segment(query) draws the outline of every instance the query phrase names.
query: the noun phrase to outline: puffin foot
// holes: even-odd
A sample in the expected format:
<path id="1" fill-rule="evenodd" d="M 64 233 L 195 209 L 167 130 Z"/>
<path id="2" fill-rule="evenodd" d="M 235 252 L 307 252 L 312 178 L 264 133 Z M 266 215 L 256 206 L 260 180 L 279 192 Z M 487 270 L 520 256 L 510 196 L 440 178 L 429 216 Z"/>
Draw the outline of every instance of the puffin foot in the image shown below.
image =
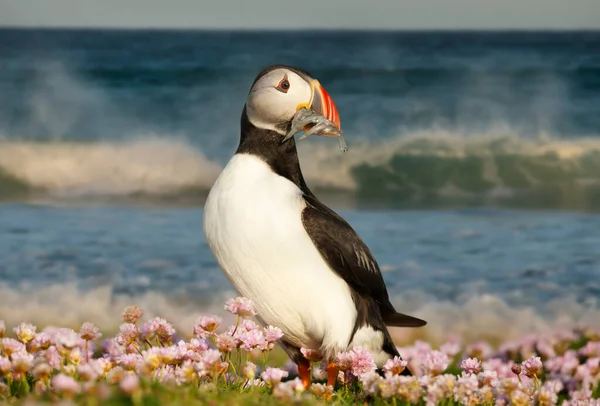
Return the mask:
<path id="1" fill-rule="evenodd" d="M 304 359 L 297 363 L 300 378 L 305 389 L 309 388 L 311 384 L 311 378 L 310 365 L 311 367 L 310 361 Z"/>
<path id="2" fill-rule="evenodd" d="M 334 389 L 336 383 L 339 371 L 336 364 L 334 363 L 330 363 L 327 365 L 327 369 L 328 377 L 327 384 L 328 386 L 332 386 Z"/>

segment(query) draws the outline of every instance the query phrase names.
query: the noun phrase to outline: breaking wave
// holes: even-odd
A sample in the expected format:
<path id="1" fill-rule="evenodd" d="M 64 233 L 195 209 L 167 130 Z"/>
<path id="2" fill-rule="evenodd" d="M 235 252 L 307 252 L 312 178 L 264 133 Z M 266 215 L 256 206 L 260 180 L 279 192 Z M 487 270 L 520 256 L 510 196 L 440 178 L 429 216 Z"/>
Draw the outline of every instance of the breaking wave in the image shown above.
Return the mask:
<path id="1" fill-rule="evenodd" d="M 482 201 L 509 202 L 520 198 L 530 206 L 600 208 L 600 139 L 591 137 L 567 140 L 545 139 L 526 139 L 511 135 L 481 134 L 471 137 L 440 131 L 429 131 L 375 142 L 360 141 L 350 144 L 349 153 L 340 154 L 334 144 L 313 140 L 300 142 L 300 152 L 304 174 L 308 183 L 322 195 L 341 193 L 359 201 L 398 204 L 405 202 L 452 199 Z M 206 195 L 222 167 L 222 163 L 207 158 L 200 149 L 185 141 L 162 138 L 145 138 L 120 142 L 109 141 L 92 143 L 0 141 L 0 197 L 9 198 L 20 195 L 49 195 L 57 197 L 113 196 L 154 196 L 166 198 L 201 197 Z"/>

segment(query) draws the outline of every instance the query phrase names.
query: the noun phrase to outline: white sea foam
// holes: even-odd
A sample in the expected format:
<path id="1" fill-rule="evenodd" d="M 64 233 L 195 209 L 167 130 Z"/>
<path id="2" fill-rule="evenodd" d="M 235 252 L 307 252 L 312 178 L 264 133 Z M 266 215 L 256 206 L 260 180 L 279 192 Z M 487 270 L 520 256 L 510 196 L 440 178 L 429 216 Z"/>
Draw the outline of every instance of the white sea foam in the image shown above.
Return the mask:
<path id="1" fill-rule="evenodd" d="M 114 333 L 121 322 L 120 318 L 123 308 L 136 303 L 144 309 L 146 317 L 161 316 L 172 322 L 182 336 L 187 336 L 191 334 L 195 320 L 200 314 L 218 314 L 225 317 L 225 322 L 234 322 L 233 318 L 222 310 L 225 299 L 235 296 L 233 290 L 217 292 L 211 297 L 201 298 L 170 298 L 161 292 L 151 292 L 134 297 L 114 294 L 111 286 L 103 286 L 87 291 L 79 290 L 75 284 L 16 288 L 0 285 L 0 318 L 11 328 L 21 322 L 28 321 L 40 326 L 55 325 L 77 328 L 84 321 L 93 322 L 108 334 Z M 418 329 L 405 329 L 393 328 L 392 333 L 398 343 L 404 343 L 419 338 L 438 343 L 454 336 L 461 337 L 466 342 L 485 339 L 495 343 L 533 333 L 542 333 L 558 329 L 566 329 L 581 326 L 600 328 L 600 309 L 596 302 L 581 304 L 573 299 L 567 298 L 549 302 L 536 309 L 532 307 L 515 307 L 496 296 L 488 294 L 474 295 L 459 302 L 437 301 L 423 294 L 413 294 L 408 298 L 397 297 L 392 300 L 398 310 L 428 320 L 428 326 Z"/>

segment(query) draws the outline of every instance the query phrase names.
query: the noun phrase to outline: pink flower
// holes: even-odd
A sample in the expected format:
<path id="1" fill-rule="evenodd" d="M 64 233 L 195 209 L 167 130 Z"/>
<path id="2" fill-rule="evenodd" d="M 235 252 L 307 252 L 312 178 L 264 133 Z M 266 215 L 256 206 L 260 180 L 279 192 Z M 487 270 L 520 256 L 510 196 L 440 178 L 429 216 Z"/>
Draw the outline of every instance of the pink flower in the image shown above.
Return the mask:
<path id="1" fill-rule="evenodd" d="M 97 339 L 101 337 L 102 335 L 99 331 L 99 329 L 93 324 L 88 322 L 84 322 L 86 323 L 83 323 L 80 329 L 80 337 L 85 340 L 88 341 L 92 341 Z"/>
<path id="2" fill-rule="evenodd" d="M 126 323 L 137 324 L 138 320 L 142 317 L 143 313 L 143 310 L 139 307 L 135 305 L 131 306 L 129 306 L 125 308 L 122 314 L 122 318 Z"/>
<path id="3" fill-rule="evenodd" d="M 52 378 L 52 387 L 55 391 L 68 397 L 71 397 L 77 394 L 81 391 L 80 385 L 70 376 L 60 373 Z"/>
<path id="4" fill-rule="evenodd" d="M 216 345 L 220 352 L 230 352 L 235 348 L 237 347 L 237 340 L 229 334 L 227 333 L 223 333 L 216 336 Z"/>
<path id="5" fill-rule="evenodd" d="M 449 363 L 449 359 L 447 355 L 441 351 L 433 350 L 428 353 L 425 357 L 422 367 L 424 369 L 424 373 L 427 373 L 433 375 L 438 375 L 442 373 L 448 367 Z"/>
<path id="6" fill-rule="evenodd" d="M 124 354 L 120 356 L 119 361 L 122 367 L 126 370 L 132 370 L 132 371 L 136 369 L 138 364 L 142 361 L 142 356 L 136 353 L 131 353 L 133 354 Z"/>
<path id="7" fill-rule="evenodd" d="M 100 372 L 96 365 L 91 363 L 87 363 L 79 366 L 77 371 L 81 379 L 86 382 L 92 382 L 97 380 L 99 376 Z"/>
<path id="8" fill-rule="evenodd" d="M 199 338 L 205 338 L 215 331 L 220 324 L 222 320 L 220 317 L 214 316 L 200 316 L 197 320 L 194 329 L 194 335 Z"/>
<path id="9" fill-rule="evenodd" d="M 31 366 L 34 359 L 34 355 L 23 352 L 15 353 L 11 357 L 12 359 L 12 367 L 14 372 L 18 374 L 28 372 Z"/>
<path id="10" fill-rule="evenodd" d="M 403 360 L 400 357 L 396 356 L 395 357 L 388 360 L 386 362 L 383 367 L 384 371 L 392 374 L 393 375 L 398 375 L 403 372 L 407 365 L 407 361 Z"/>
<path id="11" fill-rule="evenodd" d="M 105 353 L 105 354 L 109 355 L 114 358 L 118 357 L 125 352 L 125 348 L 116 341 L 120 339 L 118 334 L 116 339 L 107 339 L 102 342 L 102 347 Z"/>
<path id="12" fill-rule="evenodd" d="M 11 372 L 12 366 L 11 367 L 11 362 L 7 357 L 1 356 L 0 357 L 0 376 L 5 375 L 6 375 Z"/>
<path id="13" fill-rule="evenodd" d="M 52 342 L 52 338 L 50 334 L 46 332 L 41 332 L 36 334 L 35 338 L 29 343 L 29 352 L 36 352 L 42 350 L 48 349 Z"/>
<path id="14" fill-rule="evenodd" d="M 321 354 L 318 350 L 306 349 L 308 348 L 301 347 L 300 350 L 302 354 L 308 361 L 315 362 L 321 361 L 323 358 Z"/>
<path id="15" fill-rule="evenodd" d="M 175 330 L 171 324 L 164 319 L 159 317 L 155 317 L 143 325 L 141 329 L 143 335 L 146 339 L 150 339 L 156 337 L 162 342 L 169 341 L 174 334 L 175 334 Z"/>
<path id="16" fill-rule="evenodd" d="M 49 365 L 53 368 L 60 371 L 62 363 L 62 359 L 55 346 L 51 346 L 44 352 L 44 357 L 47 361 Z"/>
<path id="17" fill-rule="evenodd" d="M 29 343 L 31 341 L 35 338 L 36 332 L 36 326 L 28 323 L 22 323 L 13 329 L 19 340 L 25 344 Z"/>
<path id="18" fill-rule="evenodd" d="M 476 358 L 466 358 L 468 359 L 464 359 L 461 363 L 461 367 L 466 373 L 471 374 L 477 374 L 481 369 L 481 365 L 480 361 Z"/>
<path id="19" fill-rule="evenodd" d="M 269 349 L 273 349 L 276 342 L 283 337 L 283 333 L 281 329 L 277 327 L 269 326 L 267 326 L 264 330 L 264 335 L 269 345 Z"/>
<path id="20" fill-rule="evenodd" d="M 256 315 L 254 308 L 253 303 L 250 299 L 243 297 L 236 297 L 238 298 L 228 300 L 225 305 L 225 309 L 233 314 L 237 315 L 241 317 L 248 317 Z"/>
<path id="21" fill-rule="evenodd" d="M 119 333 L 115 339 L 116 343 L 125 347 L 137 341 L 137 339 L 142 335 L 137 325 L 130 323 L 121 324 Z"/>
<path id="22" fill-rule="evenodd" d="M 119 384 L 120 389 L 126 394 L 131 395 L 136 392 L 140 389 L 140 383 L 139 379 L 137 375 L 132 373 L 130 373 L 125 375 Z"/>
<path id="23" fill-rule="evenodd" d="M 54 336 L 54 340 L 56 344 L 66 348 L 70 349 L 74 348 L 78 346 L 82 346 L 82 340 L 79 336 L 74 330 L 65 328 L 61 328 L 56 331 Z"/>
<path id="24" fill-rule="evenodd" d="M 457 379 L 456 385 L 454 389 L 454 396 L 455 400 L 464 404 L 469 404 L 472 395 L 476 392 L 479 387 L 478 378 L 474 375 L 463 375 Z"/>
<path id="25" fill-rule="evenodd" d="M 37 361 L 36 359 L 36 363 L 31 372 L 32 376 L 36 379 L 44 381 L 46 381 L 53 372 L 54 370 L 48 363 L 41 361 Z"/>
<path id="26" fill-rule="evenodd" d="M 2 338 L 0 341 L 0 348 L 5 356 L 11 356 L 12 354 L 25 351 L 25 345 L 19 341 L 11 338 Z"/>
<path id="27" fill-rule="evenodd" d="M 242 343 L 241 346 L 245 351 L 251 351 L 255 349 L 266 350 L 268 344 L 261 330 L 252 330 L 250 331 L 243 332 L 238 336 Z"/>
<path id="28" fill-rule="evenodd" d="M 207 349 L 202 355 L 199 362 L 194 365 L 195 370 L 202 376 L 208 375 L 211 372 L 222 372 L 221 353 L 217 350 L 211 349 Z"/>
<path id="29" fill-rule="evenodd" d="M 208 345 L 206 341 L 204 340 L 199 339 L 195 338 L 193 338 L 188 342 L 187 347 L 188 349 L 197 353 L 200 353 L 207 350 L 208 349 Z"/>
<path id="30" fill-rule="evenodd" d="M 277 368 L 268 367 L 265 371 L 262 372 L 261 377 L 263 381 L 269 384 L 274 385 L 280 382 L 281 380 L 289 375 L 287 371 Z"/>
<path id="31" fill-rule="evenodd" d="M 361 347 L 356 347 L 345 353 L 340 353 L 336 358 L 338 364 L 341 370 L 346 369 L 353 375 L 357 377 L 375 370 L 376 366 L 373 357 L 369 351 Z M 342 368 L 343 365 L 346 368 Z"/>
<path id="32" fill-rule="evenodd" d="M 540 357 L 531 357 L 522 363 L 524 370 L 524 374 L 528 377 L 532 378 L 534 376 L 539 376 L 542 371 L 543 365 Z"/>

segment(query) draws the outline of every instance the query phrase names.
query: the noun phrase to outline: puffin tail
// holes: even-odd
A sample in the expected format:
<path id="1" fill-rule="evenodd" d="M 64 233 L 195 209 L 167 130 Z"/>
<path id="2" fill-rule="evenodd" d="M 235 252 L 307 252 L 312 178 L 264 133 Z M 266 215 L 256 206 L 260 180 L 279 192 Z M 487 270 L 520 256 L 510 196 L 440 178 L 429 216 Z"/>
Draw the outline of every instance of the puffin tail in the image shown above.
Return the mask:
<path id="1" fill-rule="evenodd" d="M 420 327 L 424 326 L 428 323 L 421 319 L 404 314 L 395 312 L 396 313 L 390 313 L 383 315 L 383 320 L 385 325 L 395 327 Z"/>

